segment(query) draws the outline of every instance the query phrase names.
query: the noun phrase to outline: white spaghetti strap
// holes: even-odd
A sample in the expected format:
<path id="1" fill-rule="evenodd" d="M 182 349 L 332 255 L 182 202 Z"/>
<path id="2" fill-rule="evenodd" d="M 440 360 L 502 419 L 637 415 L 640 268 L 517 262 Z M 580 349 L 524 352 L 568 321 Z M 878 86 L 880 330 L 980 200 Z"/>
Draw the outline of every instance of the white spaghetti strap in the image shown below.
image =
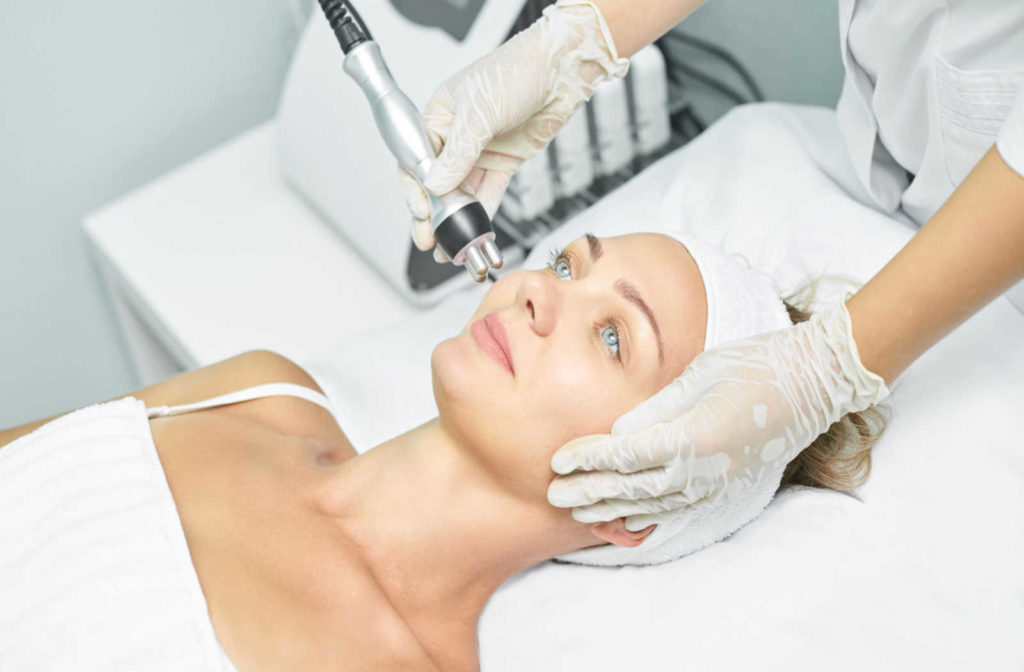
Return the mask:
<path id="1" fill-rule="evenodd" d="M 147 417 L 152 418 L 173 416 L 210 408 L 218 407 L 271 396 L 287 396 L 298 397 L 317 404 L 333 415 L 333 411 L 326 397 L 322 394 L 304 386 L 290 383 L 269 383 L 248 388 L 194 403 L 175 406 L 163 406 L 147 408 Z"/>

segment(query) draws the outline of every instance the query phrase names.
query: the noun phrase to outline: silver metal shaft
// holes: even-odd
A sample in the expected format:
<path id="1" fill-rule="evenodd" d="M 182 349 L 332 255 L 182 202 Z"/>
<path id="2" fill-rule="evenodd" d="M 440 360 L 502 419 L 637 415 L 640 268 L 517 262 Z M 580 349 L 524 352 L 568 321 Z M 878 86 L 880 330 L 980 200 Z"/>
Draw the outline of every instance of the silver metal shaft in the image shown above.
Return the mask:
<path id="1" fill-rule="evenodd" d="M 418 110 L 412 102 L 398 87 L 384 61 L 377 42 L 367 41 L 355 47 L 345 56 L 344 69 L 361 88 L 369 101 L 376 125 L 384 142 L 403 168 L 422 184 L 436 157 Z M 444 248 L 453 263 L 465 266 L 476 281 L 481 282 L 485 277 L 489 267 L 500 268 L 503 262 L 500 251 L 495 243 L 493 229 L 485 214 L 474 217 L 459 219 L 463 226 L 444 231 L 446 244 Z M 431 224 L 436 236 L 442 238 L 438 230 L 460 213 L 483 212 L 474 198 L 459 188 L 440 197 L 428 193 L 431 210 Z"/>

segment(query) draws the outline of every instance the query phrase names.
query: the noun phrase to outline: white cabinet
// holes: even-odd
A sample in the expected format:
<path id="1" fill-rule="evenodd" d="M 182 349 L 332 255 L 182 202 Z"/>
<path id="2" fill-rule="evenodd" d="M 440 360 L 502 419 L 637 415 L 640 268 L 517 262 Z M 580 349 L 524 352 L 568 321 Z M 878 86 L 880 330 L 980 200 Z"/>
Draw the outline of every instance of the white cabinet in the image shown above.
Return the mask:
<path id="1" fill-rule="evenodd" d="M 403 300 L 349 245 L 285 184 L 277 163 L 273 122 L 268 122 L 86 217 L 84 225 L 132 355 L 141 386 L 185 369 L 208 364 L 248 349 L 267 348 L 301 362 L 324 353 L 350 335 L 408 318 L 418 310 Z M 380 226 L 407 227 L 406 221 L 374 223 Z"/>

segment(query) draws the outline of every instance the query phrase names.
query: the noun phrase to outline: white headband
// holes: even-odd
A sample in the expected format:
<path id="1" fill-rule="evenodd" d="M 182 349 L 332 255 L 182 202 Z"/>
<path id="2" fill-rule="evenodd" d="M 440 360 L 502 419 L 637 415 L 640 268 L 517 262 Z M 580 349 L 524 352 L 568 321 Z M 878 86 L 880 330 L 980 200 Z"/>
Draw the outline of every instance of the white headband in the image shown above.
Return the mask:
<path id="1" fill-rule="evenodd" d="M 670 236 L 684 245 L 697 265 L 705 288 L 707 303 L 707 326 L 704 343 L 704 350 L 738 339 L 791 326 L 788 313 L 769 276 L 752 268 L 742 257 L 717 250 L 694 237 L 666 230 L 650 231 Z M 752 489 L 718 505 L 704 503 L 693 506 L 666 523 L 661 523 L 638 547 L 630 548 L 608 545 L 579 550 L 557 557 L 559 561 L 600 566 L 644 565 L 662 563 L 682 557 L 727 537 L 758 516 L 773 498 L 781 479 L 781 471 L 776 477 L 764 479 Z"/>

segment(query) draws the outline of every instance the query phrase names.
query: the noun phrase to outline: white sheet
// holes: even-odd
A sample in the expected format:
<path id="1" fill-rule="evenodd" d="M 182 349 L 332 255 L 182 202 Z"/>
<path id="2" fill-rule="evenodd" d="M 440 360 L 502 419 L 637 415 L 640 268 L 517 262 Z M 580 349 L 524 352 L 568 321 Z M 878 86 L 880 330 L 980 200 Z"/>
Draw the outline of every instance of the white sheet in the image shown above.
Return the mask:
<path id="1" fill-rule="evenodd" d="M 928 352 L 902 377 L 891 398 L 894 420 L 875 452 L 871 478 L 855 497 L 801 487 L 780 494 L 761 517 L 727 540 L 677 562 L 651 568 L 597 569 L 546 563 L 511 579 L 495 594 L 482 619 L 480 634 L 483 671 L 588 670 L 902 670 L 1024 669 L 1024 570 L 1024 317 L 1001 297 Z M 671 222 L 742 254 L 789 289 L 820 273 L 843 273 L 865 281 L 913 235 L 913 229 L 861 205 L 831 110 L 765 104 L 737 109 L 681 151 L 671 155 L 554 234 L 529 257 L 527 264 L 542 264 L 548 248 L 588 231 L 616 233 L 648 225 L 652 217 Z M 452 298 L 410 323 L 346 343 L 327 361 L 306 363 L 334 401 L 350 437 L 361 451 L 434 415 L 428 361 L 434 344 L 459 329 L 486 288 Z"/>

